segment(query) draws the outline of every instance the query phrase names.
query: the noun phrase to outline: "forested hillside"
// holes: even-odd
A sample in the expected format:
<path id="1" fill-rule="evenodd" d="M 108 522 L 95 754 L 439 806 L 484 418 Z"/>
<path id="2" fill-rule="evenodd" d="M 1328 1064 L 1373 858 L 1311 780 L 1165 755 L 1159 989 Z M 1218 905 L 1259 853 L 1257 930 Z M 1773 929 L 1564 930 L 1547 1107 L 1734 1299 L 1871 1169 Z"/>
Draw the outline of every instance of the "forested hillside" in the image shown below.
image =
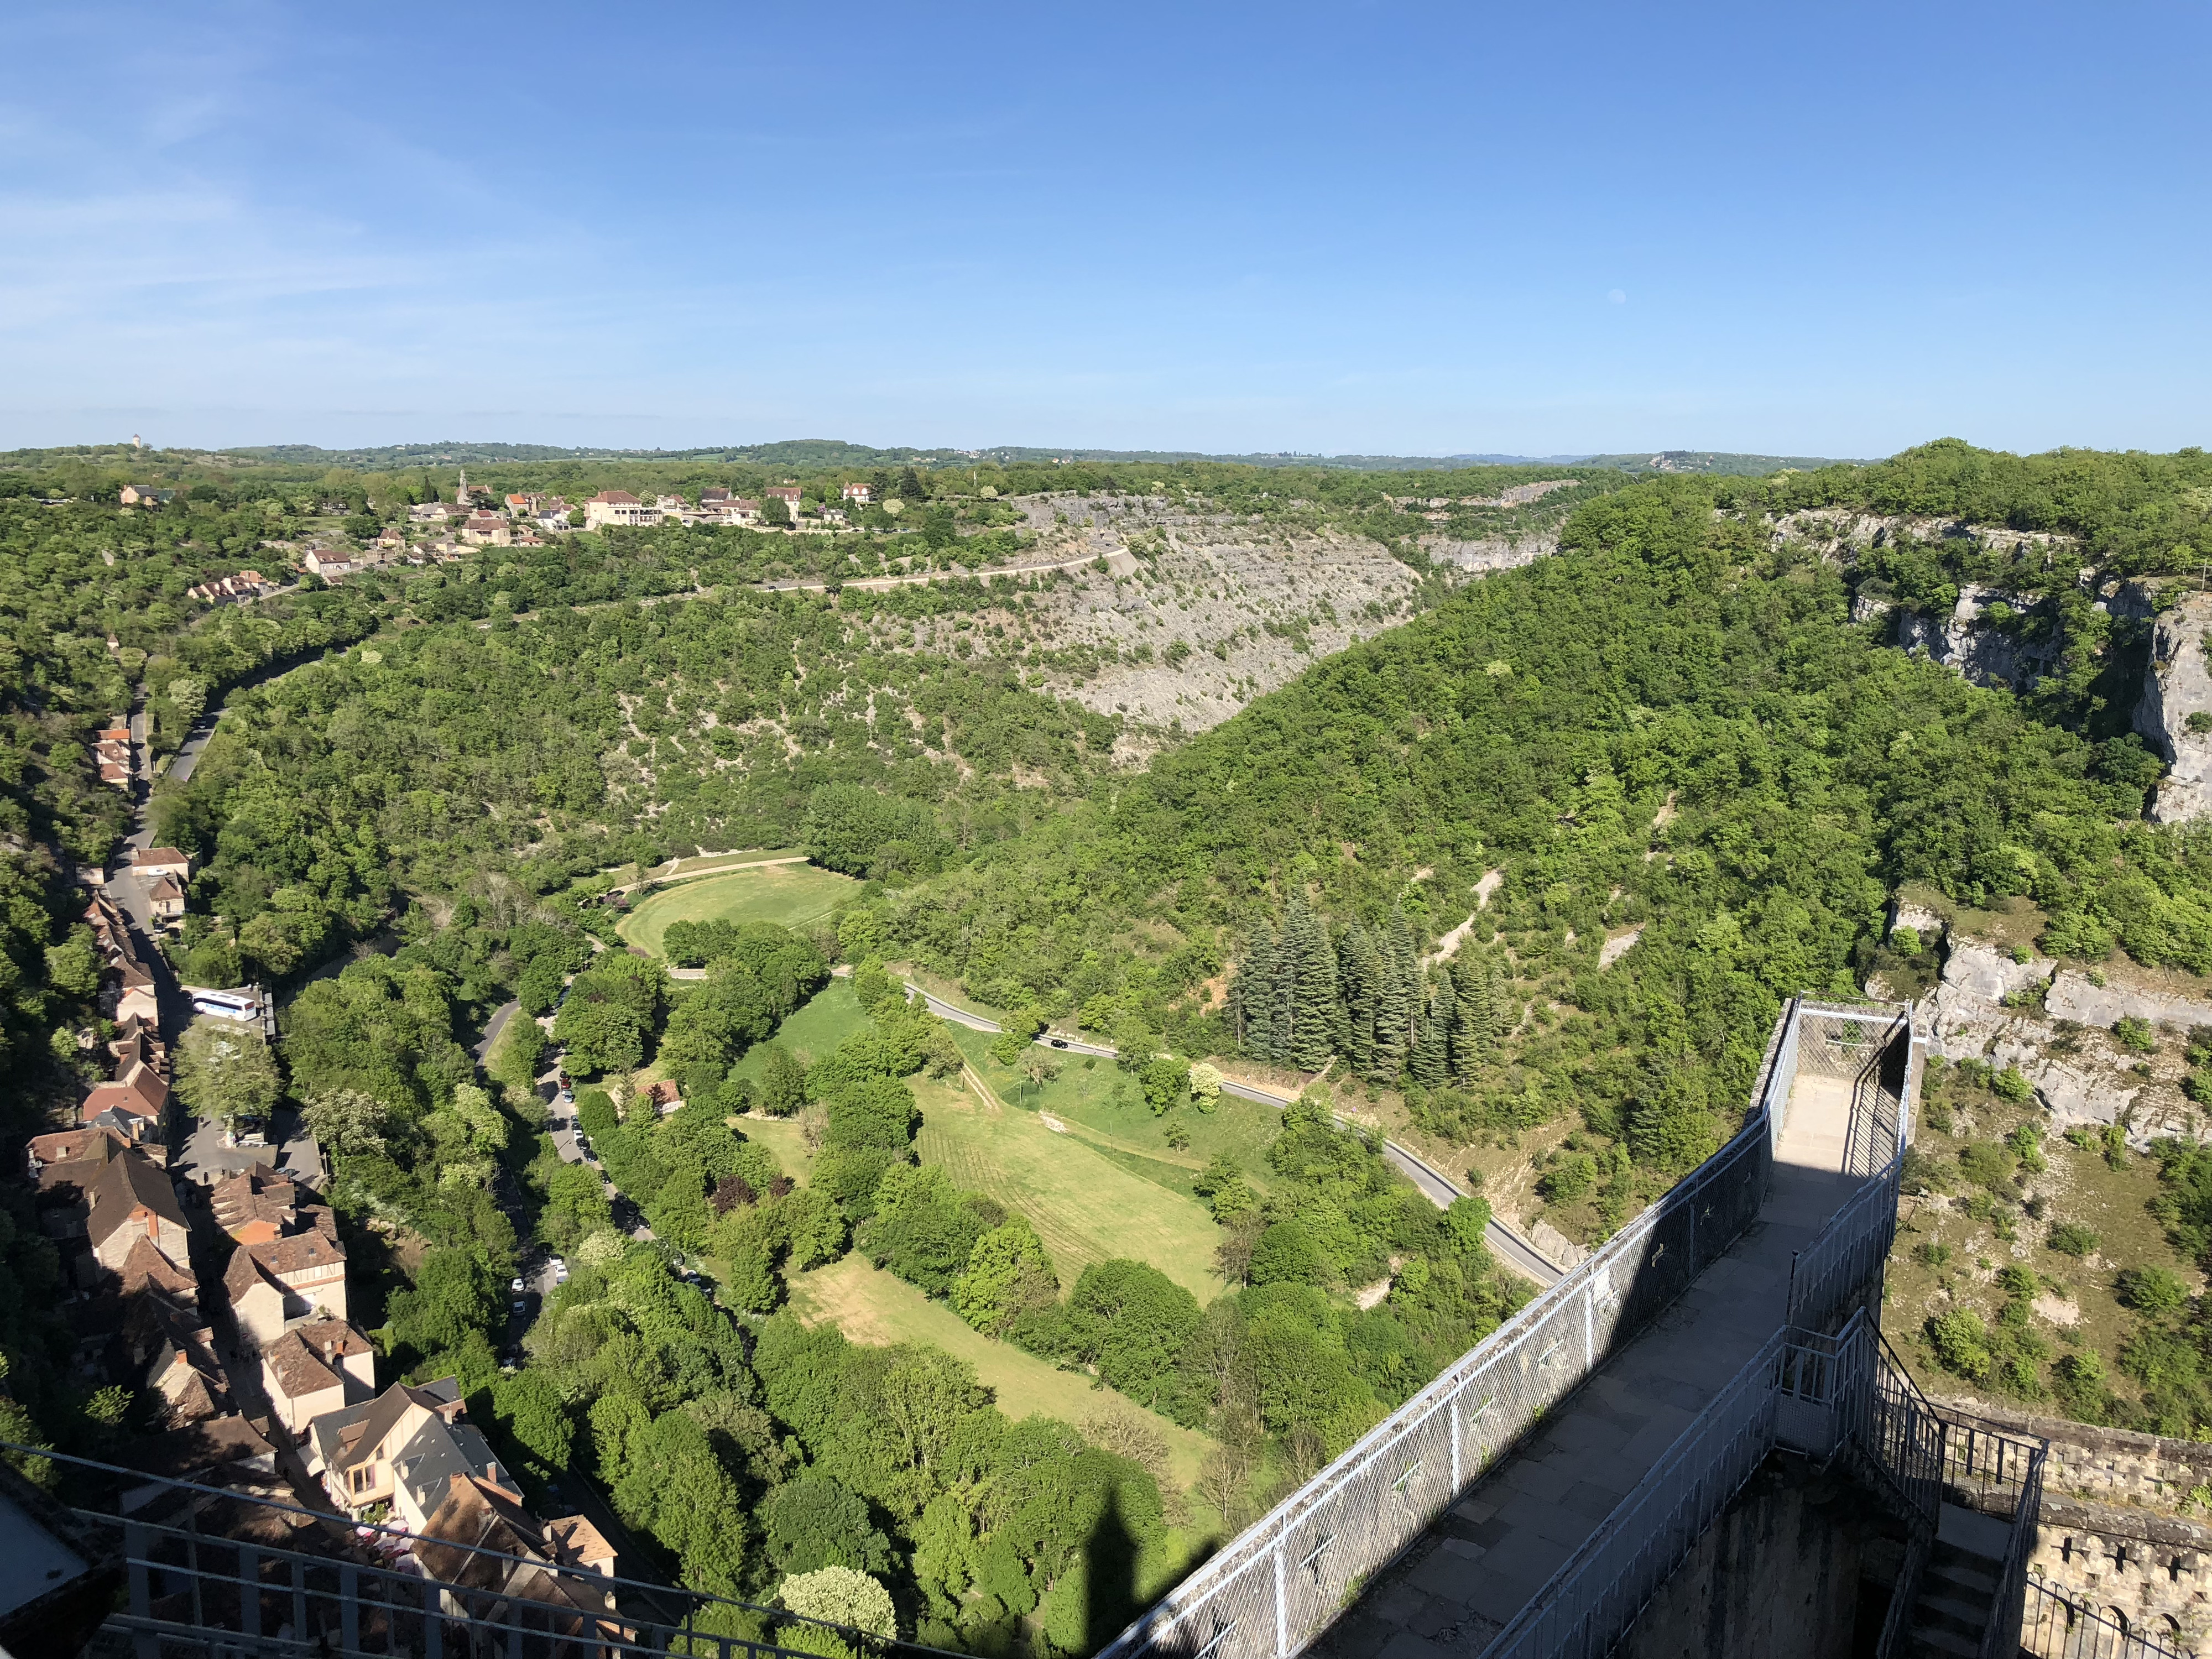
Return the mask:
<path id="1" fill-rule="evenodd" d="M 1458 474 L 1018 465 L 892 473 L 858 534 L 667 526 L 501 548 L 212 609 L 185 592 L 316 535 L 358 541 L 439 483 L 426 474 L 232 477 L 126 514 L 91 459 L 0 497 L 10 1135 L 66 1110 L 91 1073 L 97 975 L 64 866 L 111 854 L 127 811 L 88 761 L 90 732 L 137 702 L 166 750 L 205 708 L 222 719 L 190 781 L 156 791 L 155 830 L 198 860 L 175 962 L 196 982 L 266 980 L 283 993 L 283 1082 L 337 1158 L 337 1199 L 389 1368 L 459 1376 L 536 1479 L 590 1478 L 695 1585 L 751 1594 L 828 1562 L 882 1576 L 904 1627 L 981 1650 L 1077 1651 L 1125 1607 L 1084 1599 L 1083 1529 L 1119 1510 L 1146 1594 L 1491 1329 L 1516 1298 L 1480 1248 L 1481 1205 L 1436 1212 L 1330 1109 L 1408 1134 L 1470 1180 L 1516 1162 L 1563 1227 L 1598 1238 L 1731 1131 L 1781 1000 L 1899 969 L 1886 907 L 1903 885 L 1972 909 L 2030 901 L 2046 954 L 2212 971 L 2212 857 L 2201 836 L 2143 818 L 2162 765 L 2128 727 L 2143 645 L 2094 599 L 2114 577 L 2187 572 L 2212 555 L 2205 456 L 2005 456 L 1940 443 L 1878 465 L 1775 475 L 1548 479 L 1536 469 Z M 891 967 L 954 988 L 1017 1028 L 993 1075 L 1010 1088 L 1041 1021 L 1082 1026 L 1122 1049 L 1087 1097 L 1142 1118 L 1158 1140 L 1093 1138 L 1218 1244 L 1207 1303 L 1153 1262 L 1095 1260 L 1065 1275 L 1020 1207 L 920 1157 L 920 1127 L 984 1055 L 892 994 Z M 613 872 L 700 851 L 788 847 L 854 882 L 803 923 L 675 921 L 660 945 L 700 981 L 672 979 L 596 905 Z M 873 1347 L 799 1319 L 801 1280 L 849 1256 L 982 1352 L 1094 1379 L 1139 1417 L 1077 1426 L 1000 1411 L 965 1361 L 927 1343 Z M 139 1419 L 70 1382 L 36 1218 L 15 1198 L 0 1235 L 0 1332 L 16 1431 L 94 1450 Z M 1881 606 L 1939 612 L 1968 581 L 2037 596 L 2064 636 L 2057 672 L 2015 693 L 1894 647 Z M 1394 573 L 1357 615 L 1261 613 L 1206 550 L 1233 532 L 1244 552 L 1297 569 L 1354 541 Z M 1280 690 L 1246 672 L 1202 732 L 1121 709 L 1111 678 L 1265 636 Z M 1187 1153 L 1227 1066 L 1328 1084 L 1220 1158 Z M 545 1136 L 536 1081 L 551 1042 L 586 1084 L 578 1109 L 607 1172 L 658 1237 L 627 1238 L 599 1182 Z M 515 458 L 487 467 L 502 484 L 745 483 L 748 463 Z M 534 1241 L 578 1258 L 511 1372 L 493 1347 L 506 1284 Z M 1431 562 L 1425 538 L 1555 537 L 1557 555 L 1473 579 Z M 863 589 L 860 578 L 1036 556 L 1045 546 L 1083 568 Z M 2083 1377 L 1966 1344 L 1983 1368 L 2117 1415 Z M 774 1037 L 834 994 L 850 1014 L 803 1062 Z M 468 1051 L 491 1007 L 514 996 L 525 1012 L 481 1072 Z M 1197 1502 L 1170 1480 L 1163 1431 L 1201 1437 Z M 1954 1097 L 1994 1123 L 2011 1081 L 1962 1071 Z M 713 1297 L 669 1275 L 677 1253 L 713 1264 Z M 640 1101 L 661 1080 L 687 1102 L 668 1118 Z M 397 953 L 315 975 L 372 939 Z M 1989 1194 L 2017 1183 L 1980 1152 Z M 1124 562 L 1091 569 L 1094 532 Z"/>

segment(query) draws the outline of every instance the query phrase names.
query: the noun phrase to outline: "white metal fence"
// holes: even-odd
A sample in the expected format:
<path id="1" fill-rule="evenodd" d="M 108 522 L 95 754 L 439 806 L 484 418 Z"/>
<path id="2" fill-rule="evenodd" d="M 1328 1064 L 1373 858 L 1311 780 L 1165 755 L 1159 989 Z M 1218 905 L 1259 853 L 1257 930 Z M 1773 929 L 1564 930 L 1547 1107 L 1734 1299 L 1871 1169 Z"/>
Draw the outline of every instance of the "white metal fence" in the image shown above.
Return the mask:
<path id="1" fill-rule="evenodd" d="M 1575 1390 L 1614 1349 L 1644 1328 L 1739 1237 L 1761 1209 L 1808 1031 L 1817 1066 L 1832 1074 L 1856 1077 L 1901 1034 L 1911 1040 L 1903 1010 L 1793 1001 L 1778 1021 L 1754 1087 L 1753 1115 L 1735 1139 L 1600 1249 L 1199 1570 L 1104 1650 L 1101 1659 L 1283 1659 L 1303 1650 L 1541 1416 Z M 1590 1630 L 1650 1593 L 1635 1589 L 1665 1556 L 1662 1576 L 1758 1461 L 1733 1474 L 1752 1445 L 1771 1448 L 1783 1340 L 1782 1334 L 1730 1389 L 1736 1415 L 1722 1417 L 1717 1401 L 1662 1462 L 1663 1488 L 1631 1497 L 1585 1547 L 1600 1551 L 1577 1581 L 1574 1628 Z M 1621 1517 L 1638 1504 L 1639 1516 L 1665 1518 L 1664 1547 L 1628 1536 Z M 1910 1064 L 1899 1060 L 1890 1134 L 1901 1137 L 1909 1117 Z M 1869 1256 L 1847 1241 L 1834 1251 L 1838 1273 Z M 1879 1206 L 1869 1204 L 1849 1225 L 1875 1225 Z M 1777 1375 L 1761 1392 L 1760 1365 Z"/>

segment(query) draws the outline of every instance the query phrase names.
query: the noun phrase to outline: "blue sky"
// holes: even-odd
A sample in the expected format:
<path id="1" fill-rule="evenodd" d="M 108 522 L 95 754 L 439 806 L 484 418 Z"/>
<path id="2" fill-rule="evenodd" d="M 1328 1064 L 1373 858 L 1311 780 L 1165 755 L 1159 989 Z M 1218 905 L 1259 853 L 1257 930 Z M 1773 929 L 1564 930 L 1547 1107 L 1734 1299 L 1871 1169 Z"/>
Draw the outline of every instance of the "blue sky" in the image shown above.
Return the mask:
<path id="1" fill-rule="evenodd" d="M 1859 457 L 1944 434 L 2021 451 L 2066 443 L 2166 449 L 2212 440 L 2212 8 L 2194 4 L 1001 6 L 53 6 L 18 3 L 0 19 L 0 446 L 146 437 L 180 445 L 484 440 L 673 447 L 826 435 L 865 442 L 1434 453 L 1700 447 Z"/>

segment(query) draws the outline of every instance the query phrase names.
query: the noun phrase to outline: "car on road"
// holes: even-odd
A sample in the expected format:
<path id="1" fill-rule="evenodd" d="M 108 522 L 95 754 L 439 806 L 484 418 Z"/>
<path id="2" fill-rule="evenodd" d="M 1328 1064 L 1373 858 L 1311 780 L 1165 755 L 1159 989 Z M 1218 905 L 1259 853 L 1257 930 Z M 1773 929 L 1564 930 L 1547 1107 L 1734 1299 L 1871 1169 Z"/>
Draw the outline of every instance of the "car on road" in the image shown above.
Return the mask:
<path id="1" fill-rule="evenodd" d="M 1064 1049 L 1069 1046 L 1066 1039 L 1055 1037 L 1048 1040 L 1051 1047 Z"/>
<path id="2" fill-rule="evenodd" d="M 525 1299 L 516 1298 L 511 1302 L 511 1313 L 516 1316 L 521 1316 L 527 1312 L 527 1304 Z"/>
<path id="3" fill-rule="evenodd" d="M 518 1295 L 523 1292 L 526 1288 L 526 1283 L 524 1279 L 520 1277 L 516 1277 L 512 1279 L 510 1288 L 512 1292 Z"/>

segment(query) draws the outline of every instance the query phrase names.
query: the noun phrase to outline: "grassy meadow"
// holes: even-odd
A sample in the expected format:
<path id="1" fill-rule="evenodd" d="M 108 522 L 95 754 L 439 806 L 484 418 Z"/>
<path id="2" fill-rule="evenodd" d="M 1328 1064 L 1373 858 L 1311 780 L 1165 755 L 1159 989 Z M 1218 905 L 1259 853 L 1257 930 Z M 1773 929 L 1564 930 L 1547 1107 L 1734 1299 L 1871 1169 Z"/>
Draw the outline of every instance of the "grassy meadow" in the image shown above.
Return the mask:
<path id="1" fill-rule="evenodd" d="M 1165 1439 L 1176 1484 L 1188 1488 L 1212 1442 L 1137 1405 L 1080 1373 L 1062 1370 L 1009 1344 L 985 1337 L 968 1326 L 947 1306 L 854 1253 L 834 1263 L 791 1278 L 793 1310 L 811 1324 L 831 1320 L 853 1340 L 882 1346 L 905 1341 L 936 1346 L 973 1367 L 981 1381 L 994 1390 L 1000 1408 L 1012 1419 L 1040 1413 L 1077 1425 L 1101 1413 L 1118 1412 L 1139 1416 Z"/>
<path id="2" fill-rule="evenodd" d="M 804 863 L 761 865 L 684 882 L 647 897 L 618 925 L 617 932 L 624 942 L 658 955 L 666 927 L 678 921 L 769 921 L 800 930 L 825 916 L 856 888 L 851 878 Z"/>
<path id="3" fill-rule="evenodd" d="M 1189 1289 L 1202 1304 L 1224 1288 L 1211 1270 L 1219 1232 L 1208 1212 L 1193 1196 L 1136 1174 L 1082 1133 L 1052 1129 L 1042 1115 L 984 1100 L 957 1081 L 915 1080 L 924 1121 L 916 1149 L 923 1164 L 942 1165 L 958 1186 L 986 1194 L 1028 1218 L 1051 1254 L 1063 1286 L 1072 1285 L 1085 1266 L 1115 1256 L 1146 1261 Z"/>

